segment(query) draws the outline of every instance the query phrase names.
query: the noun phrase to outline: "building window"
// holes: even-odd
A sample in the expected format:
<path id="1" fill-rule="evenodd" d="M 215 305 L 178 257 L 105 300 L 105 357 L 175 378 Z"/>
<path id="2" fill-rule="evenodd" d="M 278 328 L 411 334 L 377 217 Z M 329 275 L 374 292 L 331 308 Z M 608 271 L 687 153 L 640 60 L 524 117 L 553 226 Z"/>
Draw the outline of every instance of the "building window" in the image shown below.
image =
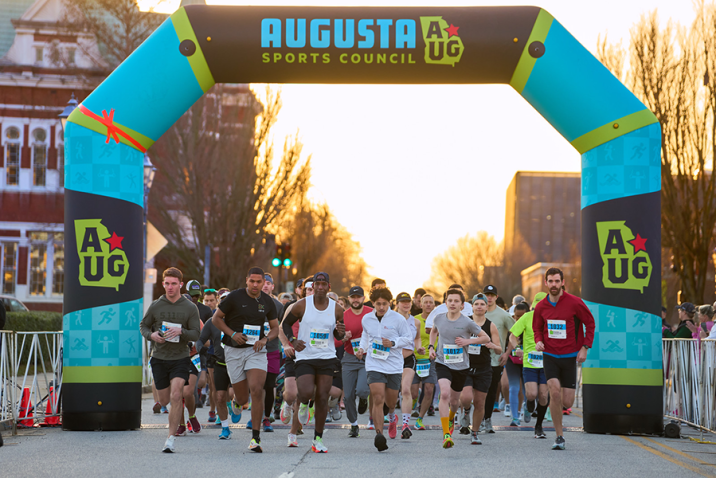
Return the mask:
<path id="1" fill-rule="evenodd" d="M 15 186 L 19 184 L 20 163 L 20 133 L 18 129 L 14 127 L 11 127 L 6 130 L 6 142 L 5 146 L 6 154 L 5 160 L 6 172 L 6 185 L 11 186 Z"/>
<path id="2" fill-rule="evenodd" d="M 35 62 L 38 63 L 42 63 L 44 59 L 44 48 L 42 47 L 35 47 Z"/>
<path id="3" fill-rule="evenodd" d="M 47 134 L 45 130 L 41 128 L 38 128 L 33 131 L 33 186 L 46 186 L 47 159 L 47 146 L 46 142 L 47 138 Z"/>
<path id="4" fill-rule="evenodd" d="M 64 233 L 54 233 L 53 245 L 54 249 L 53 254 L 53 267 L 52 290 L 52 294 L 63 294 L 64 286 Z"/>
<path id="5" fill-rule="evenodd" d="M 30 270 L 29 291 L 30 295 L 37 296 L 44 296 L 46 292 L 47 264 L 47 258 L 49 234 L 44 232 L 32 232 L 30 235 L 31 244 L 30 253 Z"/>
<path id="6" fill-rule="evenodd" d="M 17 243 L 1 243 L 2 255 L 2 293 L 4 294 L 15 295 L 16 268 L 17 264 L 16 260 L 17 247 Z"/>

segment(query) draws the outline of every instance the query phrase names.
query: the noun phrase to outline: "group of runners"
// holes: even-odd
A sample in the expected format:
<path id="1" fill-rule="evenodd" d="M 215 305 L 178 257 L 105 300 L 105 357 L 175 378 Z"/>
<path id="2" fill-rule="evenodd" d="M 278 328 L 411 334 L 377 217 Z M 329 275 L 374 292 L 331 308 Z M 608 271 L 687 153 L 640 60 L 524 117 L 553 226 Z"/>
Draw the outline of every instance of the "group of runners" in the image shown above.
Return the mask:
<path id="1" fill-rule="evenodd" d="M 220 439 L 231 439 L 230 422 L 238 423 L 247 404 L 251 403 L 248 426 L 252 431 L 249 450 L 262 453 L 260 430 L 273 431 L 271 423 L 276 381 L 283 363 L 284 383 L 279 419 L 290 426 L 287 447 L 296 447 L 304 426 L 314 420 L 313 452 L 327 453 L 323 437 L 326 422 L 341 419 L 341 397 L 350 426 L 348 438 L 360 437 L 358 415 L 370 411 L 366 429 L 375 431 L 374 445 L 378 451 L 388 450 L 388 438 L 410 439 L 413 430 L 425 430 L 424 416 L 431 412 L 434 396 L 438 395 L 443 448 L 452 448 L 455 427 L 475 445 L 481 445 L 479 433 L 495 433 L 491 419 L 504 370 L 510 384 L 504 398 L 511 404 L 512 427 L 535 418 L 534 438 L 546 438 L 542 425 L 549 407 L 557 436 L 551 449 L 565 450 L 561 414 L 573 404 L 577 382 L 577 365 L 585 360 L 594 337 L 594 318 L 582 300 L 564 291 L 563 271 L 552 267 L 544 276 L 549 293 L 538 293 L 531 306 L 524 301 L 513 305 L 509 312 L 497 306 L 497 289 L 490 284 L 468 301 L 460 284 L 454 284 L 444 293 L 441 304 L 423 290 L 417 299 L 404 291 L 394 297 L 384 281 L 375 279 L 367 296 L 360 286 L 351 287 L 348 297 L 340 299 L 332 292 L 328 272 L 319 272 L 297 284 L 295 300 L 273 297 L 273 278 L 256 266 L 247 272 L 246 286 L 234 291 L 203 289 L 197 281 L 187 283 L 188 298 L 182 295 L 183 277 L 180 270 L 171 267 L 163 272 L 164 295 L 150 306 L 140 325 L 141 333 L 153 343 L 150 363 L 156 389 L 155 414 L 169 407 L 169 433 L 162 451 L 175 452 L 175 437 L 202 430 L 196 415 L 196 394 L 207 376 L 211 392 L 210 420 L 221 424 Z M 190 416 L 184 423 L 184 407 Z M 521 390 L 525 397 L 520 407 Z"/>

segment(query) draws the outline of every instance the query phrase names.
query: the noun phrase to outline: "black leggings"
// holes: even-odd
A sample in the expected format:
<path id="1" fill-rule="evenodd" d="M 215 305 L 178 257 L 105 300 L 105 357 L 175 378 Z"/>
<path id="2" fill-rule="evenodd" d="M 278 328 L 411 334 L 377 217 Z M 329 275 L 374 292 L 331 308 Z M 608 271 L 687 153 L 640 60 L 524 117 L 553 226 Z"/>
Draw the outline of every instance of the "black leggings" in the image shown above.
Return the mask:
<path id="1" fill-rule="evenodd" d="M 488 392 L 486 397 L 485 406 L 485 410 L 484 419 L 491 419 L 493 413 L 494 405 L 495 400 L 500 386 L 501 378 L 504 367 L 500 366 L 496 367 L 492 367 L 492 381 Z"/>
<path id="2" fill-rule="evenodd" d="M 272 413 L 275 399 L 274 393 L 274 389 L 276 380 L 278 374 L 272 373 L 267 372 L 266 377 L 264 389 L 265 391 L 264 414 L 265 417 L 269 417 Z"/>

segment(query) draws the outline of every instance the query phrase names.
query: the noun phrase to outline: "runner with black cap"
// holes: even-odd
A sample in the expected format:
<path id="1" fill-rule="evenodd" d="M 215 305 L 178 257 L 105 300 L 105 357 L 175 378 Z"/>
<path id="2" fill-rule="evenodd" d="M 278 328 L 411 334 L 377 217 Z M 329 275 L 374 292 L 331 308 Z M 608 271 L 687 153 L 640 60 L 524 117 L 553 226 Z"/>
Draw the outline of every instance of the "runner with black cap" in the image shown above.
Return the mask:
<path id="1" fill-rule="evenodd" d="M 346 331 L 343 339 L 345 351 L 341 362 L 344 394 L 344 401 L 346 413 L 351 426 L 348 436 L 354 438 L 359 437 L 358 414 L 364 414 L 367 408 L 370 391 L 367 381 L 365 365 L 365 360 L 359 360 L 355 354 L 359 347 L 362 334 L 362 320 L 364 316 L 373 311 L 373 309 L 364 305 L 364 290 L 359 286 L 354 286 L 350 288 L 348 300 L 350 307 L 344 311 L 343 318 Z M 356 411 L 356 395 L 360 401 Z"/>
<path id="2" fill-rule="evenodd" d="M 511 317 L 507 311 L 497 306 L 496 302 L 498 297 L 497 288 L 493 285 L 488 285 L 484 287 L 483 292 L 487 299 L 487 310 L 485 314 L 492 324 L 496 326 L 499 336 L 501 349 L 502 353 L 498 354 L 495 350 L 491 350 L 492 382 L 486 397 L 485 405 L 484 424 L 484 431 L 488 433 L 495 433 L 491 421 L 494 407 L 493 407 L 496 396 L 500 386 L 503 370 L 509 356 L 505 351 L 510 329 L 516 321 Z"/>
<path id="3" fill-rule="evenodd" d="M 397 307 L 396 311 L 406 319 L 414 343 L 407 347 L 403 348 L 402 352 L 404 360 L 401 384 L 401 400 L 402 424 L 401 439 L 409 439 L 412 434 L 409 423 L 413 402 L 411 390 L 413 381 L 417 367 L 417 361 L 414 352 L 423 353 L 425 352 L 421 342 L 419 330 L 422 323 L 410 314 L 412 299 L 407 292 L 401 292 L 396 297 Z M 389 435 L 396 426 L 392 419 L 389 426 Z M 397 423 L 397 416 L 393 415 L 395 419 Z"/>
<path id="4" fill-rule="evenodd" d="M 427 293 L 425 289 L 421 288 L 417 288 L 414 293 L 411 306 L 410 315 L 416 317 L 421 314 L 422 314 L 423 310 L 421 305 L 422 297 Z"/>
<path id="5" fill-rule="evenodd" d="M 264 280 L 264 271 L 258 267 L 253 267 L 248 272 L 246 280 L 246 288 L 235 290 L 222 300 L 213 317 L 213 324 L 224 334 L 222 341 L 226 346 L 224 350 L 228 370 L 234 392 L 233 406 L 235 414 L 239 414 L 242 406 L 247 403 L 250 392 L 252 401 L 251 414 L 253 423 L 260 423 L 263 415 L 263 394 L 267 368 L 266 343 L 278 337 L 278 324 L 276 307 L 271 297 L 262 291 Z M 248 448 L 255 452 L 261 453 L 259 426 L 252 429 L 252 439 Z M 265 335 L 264 324 L 269 321 L 269 334 Z"/>
<path id="6" fill-rule="evenodd" d="M 329 275 L 323 271 L 313 275 L 314 295 L 298 301 L 292 308 L 282 323 L 283 332 L 296 351 L 296 375 L 299 402 L 306 404 L 315 396 L 315 429 L 312 449 L 316 453 L 324 453 L 328 451 L 323 442 L 323 432 L 328 409 L 328 400 L 336 367 L 336 351 L 333 337 L 341 341 L 344 337 L 343 310 L 332 300 L 327 297 L 330 287 Z M 292 327 L 297 321 L 301 323 L 297 337 L 293 336 Z"/>

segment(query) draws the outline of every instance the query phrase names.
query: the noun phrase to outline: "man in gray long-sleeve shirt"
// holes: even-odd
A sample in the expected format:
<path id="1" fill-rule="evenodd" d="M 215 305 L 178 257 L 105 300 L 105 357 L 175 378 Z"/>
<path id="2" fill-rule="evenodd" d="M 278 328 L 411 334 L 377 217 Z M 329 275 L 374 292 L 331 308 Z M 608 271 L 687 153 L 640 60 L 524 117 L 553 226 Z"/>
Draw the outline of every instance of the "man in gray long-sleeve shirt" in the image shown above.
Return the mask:
<path id="1" fill-rule="evenodd" d="M 196 341 L 200 333 L 200 321 L 197 307 L 189 300 L 181 295 L 183 275 L 178 269 L 172 267 L 165 270 L 163 274 L 163 286 L 166 293 L 150 306 L 140 324 L 140 331 L 146 340 L 153 341 L 153 350 L 150 364 L 161 405 L 171 404 L 169 419 L 169 434 L 162 451 L 166 453 L 174 453 L 174 441 L 182 410 L 182 398 L 184 385 L 188 382 L 190 369 L 193 365 L 190 360 L 188 343 Z"/>

